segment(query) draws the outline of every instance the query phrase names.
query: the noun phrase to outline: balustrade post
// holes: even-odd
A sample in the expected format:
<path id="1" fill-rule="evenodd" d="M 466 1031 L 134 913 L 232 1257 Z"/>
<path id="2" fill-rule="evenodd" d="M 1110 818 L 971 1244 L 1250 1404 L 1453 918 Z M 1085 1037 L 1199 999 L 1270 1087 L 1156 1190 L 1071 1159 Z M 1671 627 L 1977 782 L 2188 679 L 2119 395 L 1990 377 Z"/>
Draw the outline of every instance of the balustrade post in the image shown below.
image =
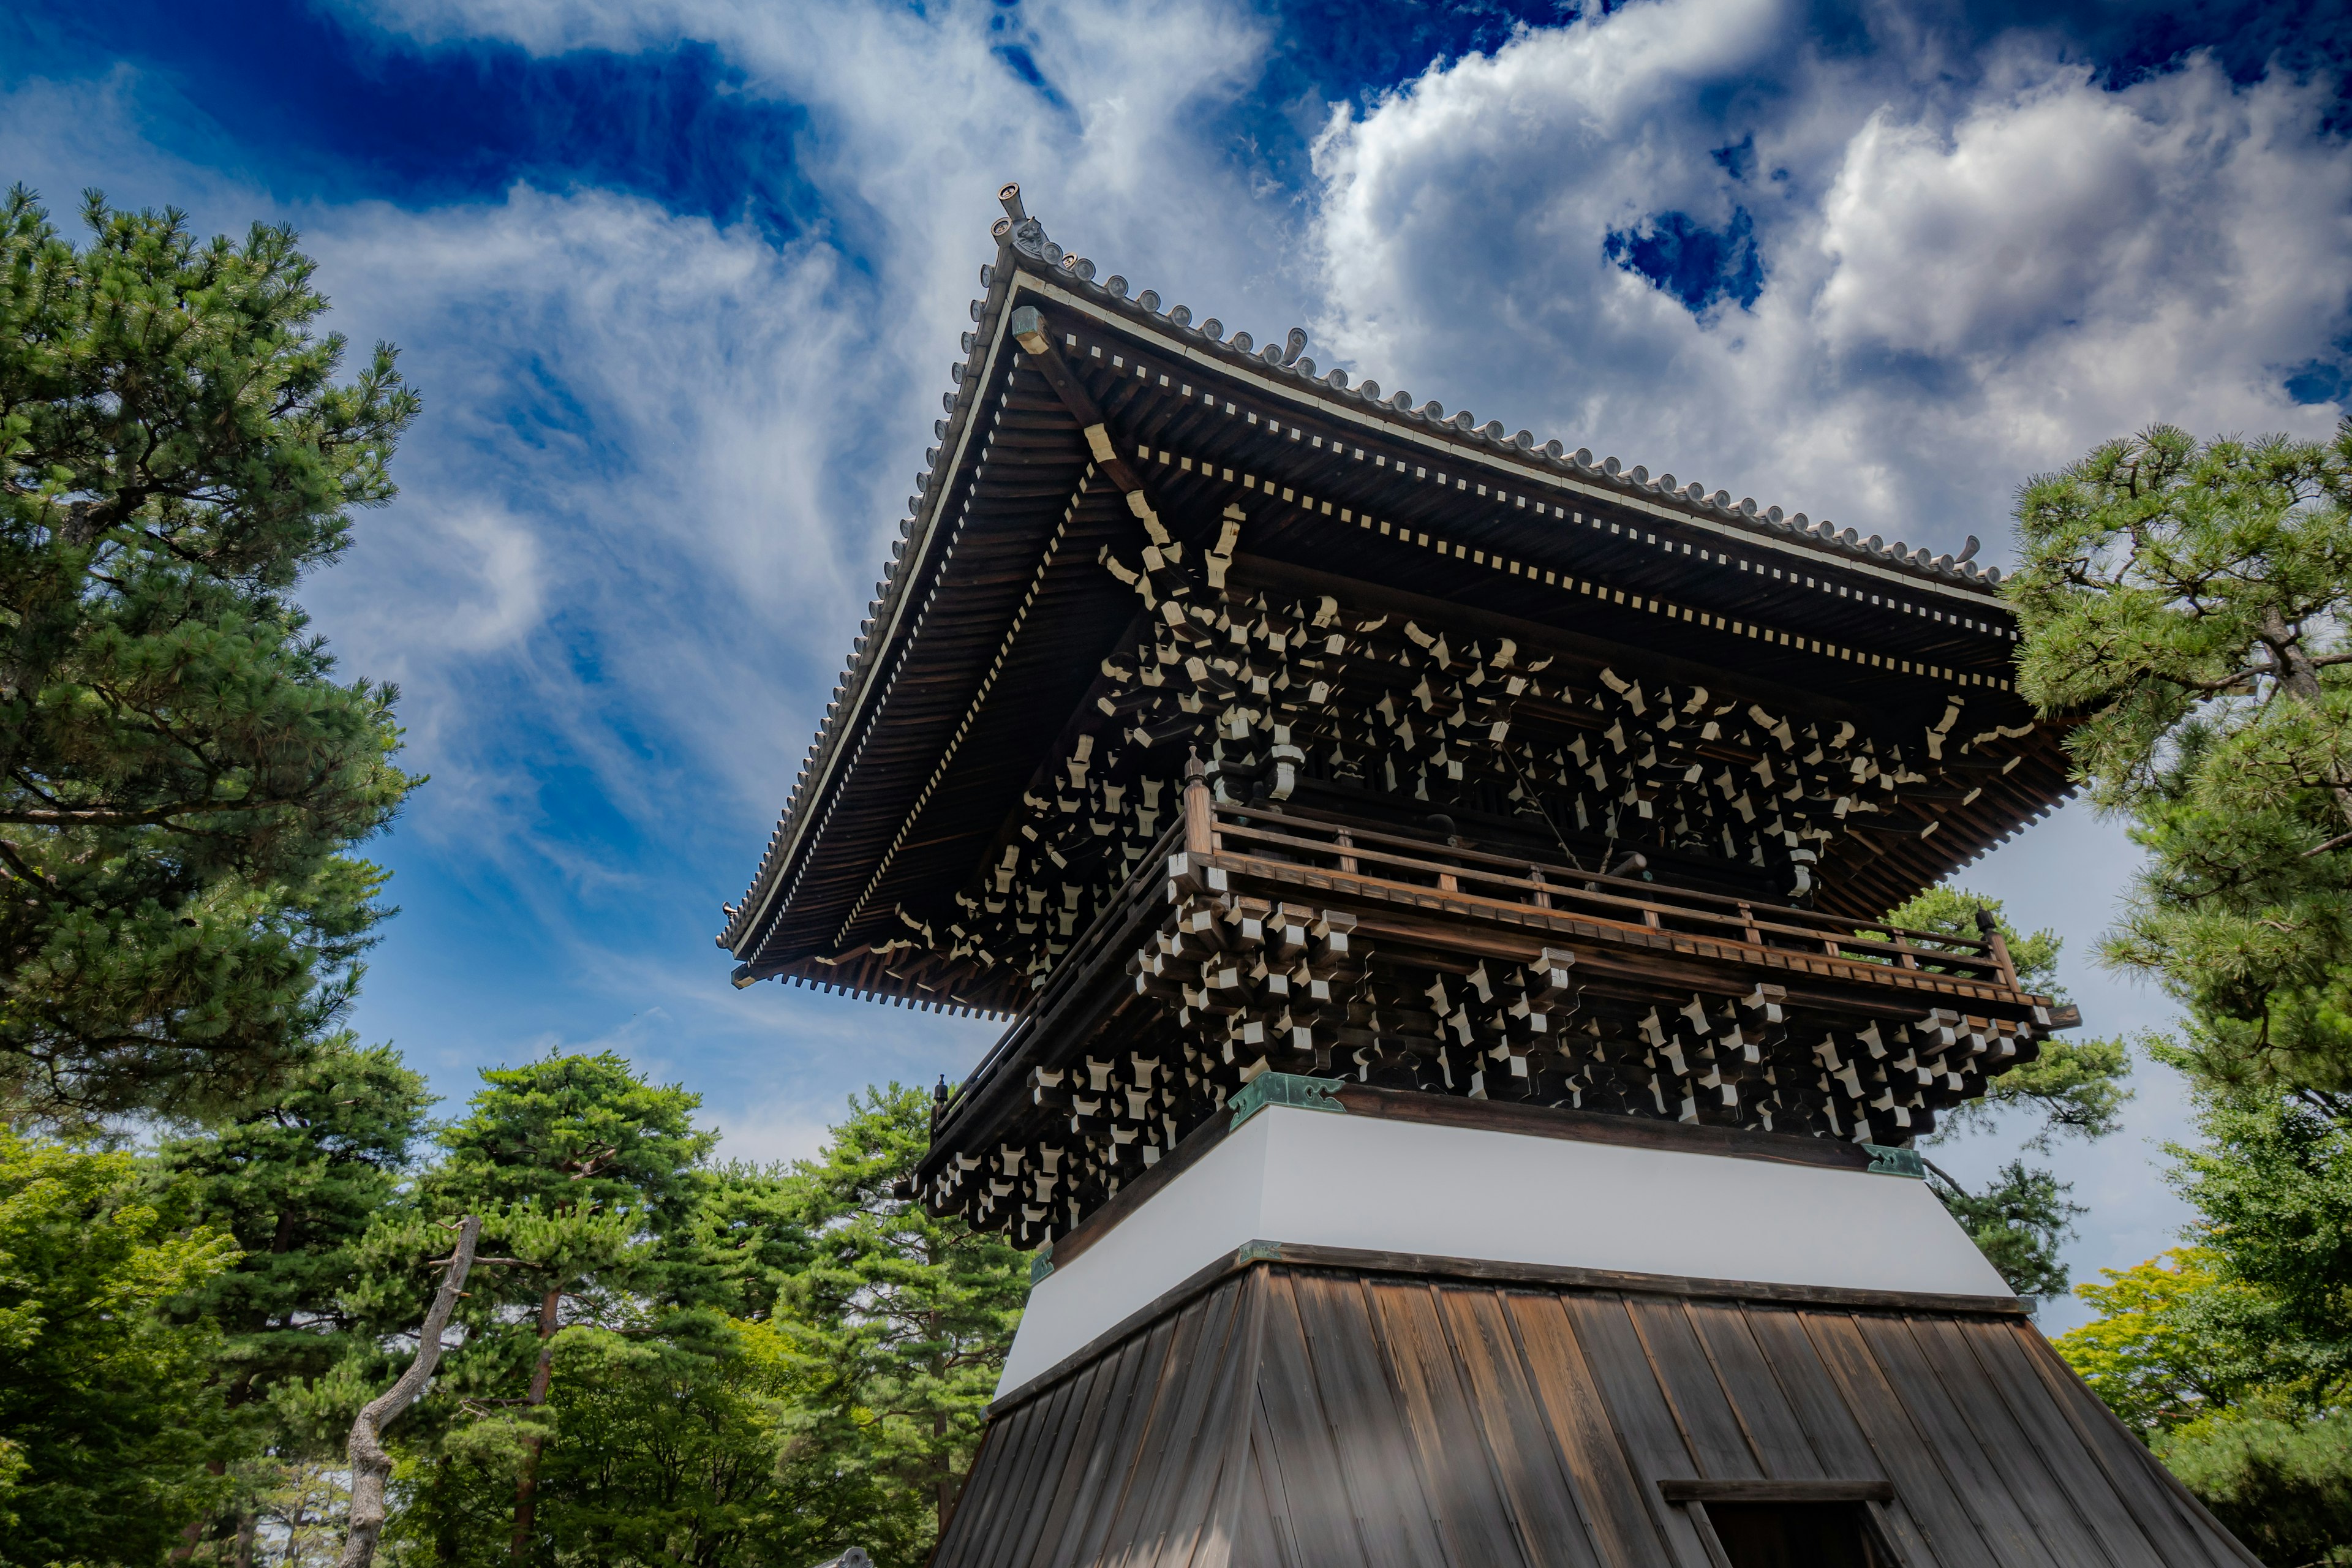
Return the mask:
<path id="1" fill-rule="evenodd" d="M 1551 896 L 1548 889 L 1547 879 L 1539 868 L 1533 868 L 1531 872 L 1531 879 L 1538 889 L 1533 896 L 1533 902 L 1538 908 L 1553 908 Z"/>
<path id="2" fill-rule="evenodd" d="M 1980 905 L 1975 913 L 1976 923 L 2000 969 L 2003 980 L 2011 991 L 2014 992 L 2020 989 L 2016 968 L 2005 940 L 1990 910 Z"/>
<path id="3" fill-rule="evenodd" d="M 1210 855 L 1214 849 L 1213 805 L 1204 766 L 1196 751 L 1192 753 L 1187 766 L 1183 789 L 1184 835 L 1185 850 L 1190 855 Z"/>
<path id="4" fill-rule="evenodd" d="M 1341 852 L 1339 858 L 1338 869 L 1344 874 L 1356 874 L 1360 872 L 1360 863 L 1356 857 L 1345 852 L 1353 847 L 1352 836 L 1342 827 L 1335 833 L 1335 840 L 1337 847 Z"/>

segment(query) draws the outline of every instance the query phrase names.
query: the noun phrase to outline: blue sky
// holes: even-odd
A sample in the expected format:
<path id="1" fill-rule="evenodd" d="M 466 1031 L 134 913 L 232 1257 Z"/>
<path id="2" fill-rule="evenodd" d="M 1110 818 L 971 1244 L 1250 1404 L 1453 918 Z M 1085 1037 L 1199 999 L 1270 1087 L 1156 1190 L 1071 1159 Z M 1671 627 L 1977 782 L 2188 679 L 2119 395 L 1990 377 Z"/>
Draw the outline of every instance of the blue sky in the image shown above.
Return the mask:
<path id="1" fill-rule="evenodd" d="M 382 849 L 404 911 L 374 957 L 357 1019 L 462 1096 L 476 1067 L 558 1047 L 614 1047 L 700 1090 L 736 1152 L 798 1153 L 857 1085 L 961 1071 L 990 1031 L 769 986 L 735 994 L 710 934 L 748 877 L 865 605 L 922 452 L 1007 177 L 1066 247 L 1266 338 L 1304 323 L 1322 363 L 1888 537 L 2006 555 L 2008 496 L 2020 478 L 2159 416 L 2205 430 L 2329 429 L 2352 389 L 2352 157 L 2341 79 L 2352 41 L 2347 6 L 1649 0 L 1583 12 L 1548 3 L 1244 5 L 1238 0 L 751 4 L 723 0 L 290 0 L 216 5 L 33 0 L 0 17 L 0 177 L 28 182 L 66 212 L 85 185 L 228 230 L 262 216 L 301 227 L 350 337 L 396 341 L 427 405 L 396 467 L 404 494 L 307 594 L 350 670 L 401 681 L 412 765 L 434 775 Z M 2084 963 L 2131 864 L 2119 832 L 2070 808 L 1965 878 L 2070 939 L 2073 984 L 2098 1028 L 2160 1027 L 2164 1008 Z M 2183 1131 L 2178 1087 L 2149 1068 L 2127 1133 L 2060 1159 L 2095 1210 L 2071 1256 L 2078 1272 L 2146 1257 L 2179 1222 L 2150 1142 Z M 1988 1171 L 2007 1145 L 1983 1139 L 1937 1155 L 1964 1173 Z"/>

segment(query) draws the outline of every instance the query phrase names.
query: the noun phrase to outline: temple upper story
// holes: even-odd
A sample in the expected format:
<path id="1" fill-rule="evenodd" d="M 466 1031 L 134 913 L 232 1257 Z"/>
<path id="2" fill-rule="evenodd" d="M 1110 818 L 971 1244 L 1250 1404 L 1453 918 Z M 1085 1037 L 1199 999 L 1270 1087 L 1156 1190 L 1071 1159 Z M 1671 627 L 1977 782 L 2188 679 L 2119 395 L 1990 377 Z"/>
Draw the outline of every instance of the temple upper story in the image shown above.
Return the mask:
<path id="1" fill-rule="evenodd" d="M 914 1005 L 1005 1016 L 1008 1032 L 940 1111 L 922 1195 L 1029 1245 L 1066 1234 L 1140 1182 L 1264 1076 L 1873 1146 L 1904 1145 L 2073 1018 L 2021 987 L 1997 934 L 1902 932 L 1879 917 L 2055 805 L 2069 788 L 2061 724 L 2040 721 L 2010 683 L 2017 632 L 1990 572 L 1635 468 L 1314 368 L 1300 331 L 1263 346 L 1061 250 L 1011 193 L 918 489 L 851 660 L 751 887 L 721 933 L 742 984 L 772 977 Z"/>

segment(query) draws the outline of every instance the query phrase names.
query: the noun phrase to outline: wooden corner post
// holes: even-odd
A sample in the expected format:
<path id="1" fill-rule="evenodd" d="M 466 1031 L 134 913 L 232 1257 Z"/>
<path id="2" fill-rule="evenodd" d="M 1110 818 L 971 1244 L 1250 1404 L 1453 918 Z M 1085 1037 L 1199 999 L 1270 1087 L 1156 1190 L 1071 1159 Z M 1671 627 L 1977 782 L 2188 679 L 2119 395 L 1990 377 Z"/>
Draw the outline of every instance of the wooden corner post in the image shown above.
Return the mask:
<path id="1" fill-rule="evenodd" d="M 1213 816 L 1211 796 L 1204 766 L 1195 750 L 1188 761 L 1183 789 L 1184 837 L 1186 853 L 1192 855 L 1208 855 L 1213 851 Z"/>

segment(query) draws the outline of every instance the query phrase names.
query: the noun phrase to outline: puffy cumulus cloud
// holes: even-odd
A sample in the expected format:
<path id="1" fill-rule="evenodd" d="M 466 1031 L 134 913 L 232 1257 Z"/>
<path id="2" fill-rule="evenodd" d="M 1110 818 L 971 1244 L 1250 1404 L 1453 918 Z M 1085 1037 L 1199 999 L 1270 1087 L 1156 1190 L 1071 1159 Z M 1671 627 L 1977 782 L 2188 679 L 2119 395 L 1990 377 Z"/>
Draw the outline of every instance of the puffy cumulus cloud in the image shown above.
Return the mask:
<path id="1" fill-rule="evenodd" d="M 1326 335 L 1369 373 L 1558 437 L 1872 531 L 1950 546 L 1973 531 L 1998 551 L 2016 480 L 2158 417 L 2204 429 L 2327 428 L 2336 411 L 2294 405 L 2282 383 L 2347 334 L 2347 298 L 2337 261 L 2352 250 L 2352 156 L 2324 127 L 2326 84 L 2273 79 L 2238 88 L 2207 58 L 2109 92 L 2034 37 L 2015 38 L 1963 74 L 1936 69 L 1931 47 L 1826 58 L 1805 44 L 1800 16 L 1774 0 L 1655 0 L 1433 69 L 1360 114 L 1336 117 L 1316 149 Z M 1706 290 L 1694 263 L 1762 268 L 1762 291 L 1744 309 L 1736 275 Z"/>

